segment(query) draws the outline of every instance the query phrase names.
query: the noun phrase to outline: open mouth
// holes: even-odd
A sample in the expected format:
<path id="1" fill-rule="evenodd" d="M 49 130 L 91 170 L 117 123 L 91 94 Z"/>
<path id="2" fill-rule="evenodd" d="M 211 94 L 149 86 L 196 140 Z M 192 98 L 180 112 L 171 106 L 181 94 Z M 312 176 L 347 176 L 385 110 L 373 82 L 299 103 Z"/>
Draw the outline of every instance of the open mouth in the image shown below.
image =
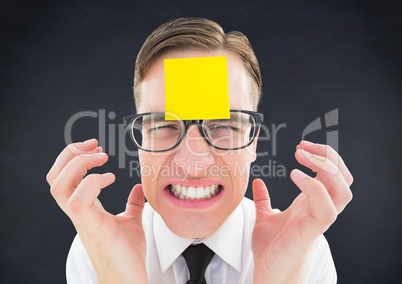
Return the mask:
<path id="1" fill-rule="evenodd" d="M 217 184 L 213 184 L 208 186 L 188 187 L 183 185 L 177 184 L 171 184 L 167 186 L 170 192 L 170 193 L 180 199 L 207 199 L 212 197 L 216 195 L 221 191 L 222 187 L 222 185 Z"/>

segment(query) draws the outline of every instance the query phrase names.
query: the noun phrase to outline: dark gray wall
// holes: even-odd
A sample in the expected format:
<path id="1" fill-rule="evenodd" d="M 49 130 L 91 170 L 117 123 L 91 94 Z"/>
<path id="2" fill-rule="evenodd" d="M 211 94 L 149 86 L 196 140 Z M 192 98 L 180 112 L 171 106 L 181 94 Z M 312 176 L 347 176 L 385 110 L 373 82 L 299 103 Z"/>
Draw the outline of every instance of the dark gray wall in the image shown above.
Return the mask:
<path id="1" fill-rule="evenodd" d="M 1 34 L 0 73 L 1 136 L 0 143 L 0 245 L 0 283 L 65 283 L 65 260 L 71 241 L 75 234 L 73 226 L 51 197 L 45 176 L 57 155 L 65 145 L 64 130 L 67 120 L 78 111 L 101 111 L 117 113 L 115 119 L 106 118 L 108 126 L 116 126 L 124 116 L 135 112 L 132 100 L 132 73 L 136 54 L 148 34 L 166 20 L 182 16 L 201 16 L 217 21 L 226 30 L 240 30 L 248 36 L 260 61 L 264 85 L 264 98 L 260 110 L 265 113 L 267 124 L 287 124 L 278 134 L 277 155 L 258 159 L 256 164 L 262 166 L 271 161 L 286 168 L 286 177 L 265 177 L 276 208 L 285 209 L 298 192 L 287 176 L 297 164 L 292 154 L 303 130 L 311 121 L 334 109 L 339 108 L 339 151 L 355 177 L 353 201 L 326 234 L 330 243 L 339 274 L 339 283 L 401 283 L 402 244 L 400 163 L 401 121 L 401 24 L 398 5 L 385 1 L 372 5 L 364 1 L 258 1 L 248 4 L 244 1 L 227 1 L 223 4 L 216 4 L 212 1 L 156 1 L 120 1 L 57 1 L 2 1 L 0 9 Z M 129 167 L 118 169 L 118 156 L 112 156 L 108 164 L 98 171 L 114 171 L 118 180 L 100 195 L 107 210 L 117 213 L 123 210 L 127 194 L 138 178 L 130 175 Z M 97 119 L 87 118 L 75 123 L 72 137 L 77 141 L 99 136 Z M 325 129 L 308 137 L 317 142 L 325 142 Z M 261 141 L 259 149 L 271 149 L 273 143 Z M 110 142 L 105 141 L 106 150 L 110 149 Z"/>

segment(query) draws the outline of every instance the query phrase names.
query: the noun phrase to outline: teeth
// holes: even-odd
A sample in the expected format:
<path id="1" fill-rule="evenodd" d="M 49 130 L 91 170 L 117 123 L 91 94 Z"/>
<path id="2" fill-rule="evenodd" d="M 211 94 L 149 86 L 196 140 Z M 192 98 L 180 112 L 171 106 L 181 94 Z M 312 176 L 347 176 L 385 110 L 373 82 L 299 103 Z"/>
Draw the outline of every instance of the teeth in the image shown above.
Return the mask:
<path id="1" fill-rule="evenodd" d="M 171 184 L 169 187 L 171 193 L 175 196 L 181 199 L 201 199 L 210 198 L 214 196 L 219 192 L 220 188 L 220 186 L 216 184 L 204 187 L 201 186 L 197 187 L 188 187 L 177 184 Z"/>
<path id="2" fill-rule="evenodd" d="M 188 186 L 187 193 L 188 198 L 193 199 L 195 199 L 195 188 L 193 187 L 189 187 Z"/>

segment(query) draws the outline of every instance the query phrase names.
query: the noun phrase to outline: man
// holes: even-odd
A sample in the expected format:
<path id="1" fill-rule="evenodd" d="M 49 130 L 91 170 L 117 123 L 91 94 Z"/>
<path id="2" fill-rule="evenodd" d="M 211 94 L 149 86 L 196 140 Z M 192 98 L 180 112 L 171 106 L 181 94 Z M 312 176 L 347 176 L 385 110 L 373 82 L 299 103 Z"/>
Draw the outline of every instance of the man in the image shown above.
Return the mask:
<path id="1" fill-rule="evenodd" d="M 261 95 L 261 78 L 257 60 L 246 37 L 238 32 L 224 33 L 219 25 L 206 19 L 184 18 L 171 21 L 159 27 L 147 38 L 137 58 L 135 72 L 134 87 L 137 115 L 127 119 L 127 124 L 131 129 L 134 141 L 140 149 L 140 166 L 156 169 L 169 169 L 169 175 L 158 171 L 142 176 L 141 183 L 134 186 L 129 196 L 125 212 L 118 216 L 111 215 L 103 209 L 97 197 L 102 189 L 115 181 L 112 173 L 86 175 L 88 169 L 102 165 L 108 160 L 95 139 L 67 146 L 60 154 L 47 176 L 55 200 L 72 221 L 78 233 L 70 251 L 67 263 L 67 278 L 70 283 L 185 283 L 194 276 L 185 252 L 201 243 L 206 245 L 212 253 L 201 276 L 208 283 L 336 283 L 336 273 L 328 245 L 323 235 L 352 197 L 350 188 L 353 178 L 338 154 L 330 147 L 305 141 L 296 146 L 295 156 L 298 162 L 317 173 L 315 179 L 298 170 L 292 170 L 290 177 L 302 191 L 287 210 L 279 213 L 271 208 L 268 192 L 262 180 L 256 179 L 252 184 L 254 202 L 244 197 L 248 182 L 250 165 L 256 158 L 258 131 L 263 116 L 255 112 Z M 227 60 L 231 119 L 222 121 L 204 120 L 197 121 L 164 120 L 165 94 L 164 59 L 213 57 L 225 56 Z M 236 171 L 236 167 L 245 168 L 243 172 Z M 148 202 L 144 204 L 144 195 Z"/>

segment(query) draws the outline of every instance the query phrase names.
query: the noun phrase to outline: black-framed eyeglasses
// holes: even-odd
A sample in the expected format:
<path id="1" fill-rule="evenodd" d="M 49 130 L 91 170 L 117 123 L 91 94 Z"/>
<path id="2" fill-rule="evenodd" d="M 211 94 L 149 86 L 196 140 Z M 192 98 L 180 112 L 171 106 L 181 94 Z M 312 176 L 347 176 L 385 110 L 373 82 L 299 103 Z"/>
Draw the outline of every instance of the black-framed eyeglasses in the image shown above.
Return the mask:
<path id="1" fill-rule="evenodd" d="M 189 126 L 193 124 L 197 125 L 200 132 L 209 145 L 215 148 L 223 150 L 235 150 L 247 147 L 253 142 L 263 121 L 263 114 L 257 112 L 245 110 L 230 110 L 230 118 L 226 119 L 190 120 L 181 120 L 174 114 L 162 112 L 150 112 L 133 115 L 123 118 L 125 127 L 130 127 L 130 132 L 132 140 L 139 149 L 150 152 L 162 152 L 172 150 L 180 144 Z M 173 120 L 165 120 L 165 114 L 176 119 Z"/>

